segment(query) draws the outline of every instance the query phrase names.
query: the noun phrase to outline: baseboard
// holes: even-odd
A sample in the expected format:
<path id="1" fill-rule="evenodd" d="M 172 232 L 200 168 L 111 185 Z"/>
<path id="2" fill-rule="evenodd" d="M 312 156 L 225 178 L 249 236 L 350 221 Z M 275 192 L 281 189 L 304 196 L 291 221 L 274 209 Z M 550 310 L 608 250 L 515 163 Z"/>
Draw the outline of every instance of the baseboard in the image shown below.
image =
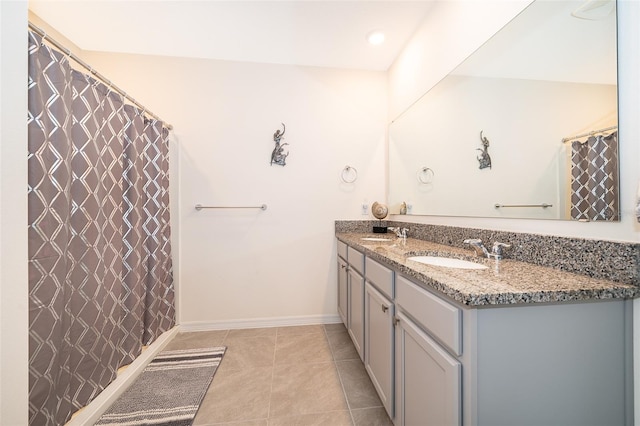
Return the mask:
<path id="1" fill-rule="evenodd" d="M 180 331 L 193 331 L 216 330 L 254 328 L 283 327 L 288 326 L 341 323 L 341 318 L 337 315 L 317 315 L 290 317 L 277 317 L 263 318 L 241 319 L 217 321 L 204 321 L 182 322 L 180 326 Z"/>
<path id="2" fill-rule="evenodd" d="M 170 330 L 162 334 L 155 342 L 150 345 L 125 369 L 118 375 L 116 379 L 103 390 L 96 398 L 73 417 L 65 426 L 78 426 L 93 425 L 100 417 L 115 401 L 133 382 L 142 372 L 155 356 L 158 353 L 168 344 L 179 331 L 179 326 L 175 326 Z"/>

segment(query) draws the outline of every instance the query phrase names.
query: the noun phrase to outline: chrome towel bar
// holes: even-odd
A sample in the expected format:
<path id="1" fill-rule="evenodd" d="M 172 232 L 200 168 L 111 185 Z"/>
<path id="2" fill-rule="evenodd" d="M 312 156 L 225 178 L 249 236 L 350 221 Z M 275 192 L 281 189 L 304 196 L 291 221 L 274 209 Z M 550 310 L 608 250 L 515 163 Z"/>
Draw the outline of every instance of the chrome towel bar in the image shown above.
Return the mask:
<path id="1" fill-rule="evenodd" d="M 196 210 L 199 211 L 203 209 L 259 209 L 263 210 L 263 211 L 267 209 L 267 205 L 263 204 L 259 206 L 204 206 L 200 204 L 196 204 L 195 207 Z"/>
<path id="2" fill-rule="evenodd" d="M 518 208 L 522 207 L 523 208 L 531 207 L 536 208 L 536 207 L 545 208 L 554 207 L 552 206 L 554 205 L 545 203 L 539 204 L 525 204 L 511 205 L 499 204 L 497 202 L 494 206 L 496 209 L 501 208 L 510 208 L 514 207 Z"/>

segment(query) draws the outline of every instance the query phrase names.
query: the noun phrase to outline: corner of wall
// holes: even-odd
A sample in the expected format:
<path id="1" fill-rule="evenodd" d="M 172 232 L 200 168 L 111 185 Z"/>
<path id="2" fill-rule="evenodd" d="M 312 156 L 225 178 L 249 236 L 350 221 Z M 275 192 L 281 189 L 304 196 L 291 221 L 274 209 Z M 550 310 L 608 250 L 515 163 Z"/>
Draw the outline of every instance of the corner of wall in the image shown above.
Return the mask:
<path id="1" fill-rule="evenodd" d="M 27 193 L 24 186 L 27 181 L 27 162 L 25 156 L 27 140 L 26 112 L 27 108 L 27 89 L 26 85 L 27 67 L 26 31 L 27 25 L 27 1 L 0 1 L 0 54 L 2 66 L 0 70 L 0 141 L 0 168 L 2 172 L 0 179 L 0 424 L 7 425 L 28 424 L 28 282 L 27 229 L 26 225 L 27 211 Z"/>

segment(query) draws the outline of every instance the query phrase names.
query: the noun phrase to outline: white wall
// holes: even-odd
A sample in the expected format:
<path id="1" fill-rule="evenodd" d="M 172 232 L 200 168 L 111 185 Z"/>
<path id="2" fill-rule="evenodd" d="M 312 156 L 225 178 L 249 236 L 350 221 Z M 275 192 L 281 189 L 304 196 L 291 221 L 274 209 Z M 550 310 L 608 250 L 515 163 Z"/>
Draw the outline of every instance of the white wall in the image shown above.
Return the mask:
<path id="1" fill-rule="evenodd" d="M 361 219 L 360 206 L 363 200 L 383 200 L 386 186 L 384 175 L 387 83 L 385 73 L 144 56 L 85 53 L 85 59 L 122 88 L 131 88 L 132 95 L 156 113 L 173 124 L 178 173 L 172 169 L 172 179 L 177 179 L 178 206 L 172 213 L 179 216 L 178 270 L 180 322 L 184 325 L 203 326 L 258 323 L 262 318 L 270 322 L 335 320 L 336 309 L 334 241 L 334 220 L 341 218 Z M 274 131 L 286 123 L 285 142 L 290 153 L 284 167 L 270 164 Z M 268 210 L 194 210 L 196 203 L 218 206 L 268 205 Z M 358 169 L 358 179 L 352 186 L 340 182 L 340 173 L 347 164 Z"/>
<path id="2" fill-rule="evenodd" d="M 27 135 L 26 116 L 27 106 L 26 87 L 27 65 L 26 34 L 27 1 L 0 1 L 0 94 L 0 190 L 0 425 L 26 425 L 28 417 L 28 305 L 27 242 L 27 178 L 26 145 Z"/>

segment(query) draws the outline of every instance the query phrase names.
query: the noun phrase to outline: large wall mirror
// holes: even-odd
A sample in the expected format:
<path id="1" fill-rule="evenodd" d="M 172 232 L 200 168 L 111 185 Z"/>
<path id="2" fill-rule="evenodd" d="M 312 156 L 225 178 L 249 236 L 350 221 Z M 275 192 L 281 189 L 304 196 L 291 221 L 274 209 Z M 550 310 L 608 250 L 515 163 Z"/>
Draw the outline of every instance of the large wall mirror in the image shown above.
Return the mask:
<path id="1" fill-rule="evenodd" d="M 536 0 L 486 43 L 391 123 L 389 130 L 389 201 L 391 212 L 424 215 L 552 219 L 588 221 L 619 221 L 619 180 L 618 173 L 616 20 L 615 0 L 546 1 Z"/>

